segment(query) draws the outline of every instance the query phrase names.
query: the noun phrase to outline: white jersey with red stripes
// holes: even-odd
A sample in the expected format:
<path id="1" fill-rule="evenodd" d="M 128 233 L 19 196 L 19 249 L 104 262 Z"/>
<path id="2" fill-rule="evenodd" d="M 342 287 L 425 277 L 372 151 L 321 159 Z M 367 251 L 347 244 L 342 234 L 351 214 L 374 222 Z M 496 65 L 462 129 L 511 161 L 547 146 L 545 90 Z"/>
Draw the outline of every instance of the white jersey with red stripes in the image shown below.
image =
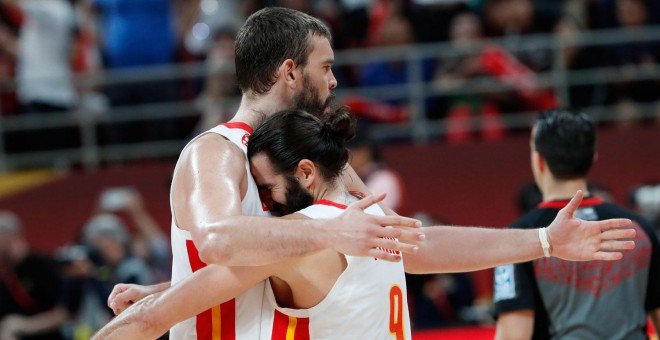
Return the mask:
<path id="1" fill-rule="evenodd" d="M 263 297 L 264 283 L 261 283 L 232 300 L 212 308 L 194 317 L 175 325 L 170 331 L 170 339 L 217 339 L 222 340 L 249 339 L 258 339 L 260 335 L 260 309 Z M 171 238 L 173 257 L 172 280 L 173 285 L 189 276 L 195 271 L 207 265 L 199 259 L 198 252 L 193 242 L 189 232 L 179 228 L 176 224 L 174 213 L 172 212 Z M 241 203 L 243 216 L 270 216 L 259 198 L 258 189 L 250 173 L 249 164 L 246 156 L 244 160 L 248 184 L 246 193 Z M 253 128 L 243 123 L 224 123 L 195 138 L 196 139 L 207 133 L 215 133 L 220 134 L 239 147 L 243 152 L 247 153 L 247 143 Z M 222 282 L 217 282 L 217 288 L 222 290 Z"/>
<path id="2" fill-rule="evenodd" d="M 407 305 L 405 276 L 402 262 L 393 263 L 368 257 L 345 256 L 347 263 L 347 267 L 337 280 L 325 298 L 317 305 L 308 309 L 291 309 L 278 306 L 270 283 L 267 279 L 263 302 L 261 340 L 343 339 L 356 339 L 360 340 L 373 339 L 411 339 L 410 322 Z M 341 214 L 347 206 L 326 200 L 322 200 L 299 212 L 313 219 L 332 218 Z M 373 205 L 364 211 L 376 215 L 385 215 L 378 205 Z"/>

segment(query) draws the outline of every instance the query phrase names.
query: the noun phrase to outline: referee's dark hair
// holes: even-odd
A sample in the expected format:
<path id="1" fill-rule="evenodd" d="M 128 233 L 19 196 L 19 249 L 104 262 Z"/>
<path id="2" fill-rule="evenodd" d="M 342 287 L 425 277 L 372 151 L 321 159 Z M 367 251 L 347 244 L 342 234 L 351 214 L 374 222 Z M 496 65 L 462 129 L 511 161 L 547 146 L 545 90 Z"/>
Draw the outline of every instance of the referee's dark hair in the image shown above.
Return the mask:
<path id="1" fill-rule="evenodd" d="M 571 108 L 559 108 L 542 112 L 538 115 L 532 131 L 532 136 L 535 149 L 545 160 L 553 176 L 560 180 L 567 180 L 586 177 L 592 165 L 596 148 L 596 130 L 595 125 L 588 115 L 581 111 Z"/>

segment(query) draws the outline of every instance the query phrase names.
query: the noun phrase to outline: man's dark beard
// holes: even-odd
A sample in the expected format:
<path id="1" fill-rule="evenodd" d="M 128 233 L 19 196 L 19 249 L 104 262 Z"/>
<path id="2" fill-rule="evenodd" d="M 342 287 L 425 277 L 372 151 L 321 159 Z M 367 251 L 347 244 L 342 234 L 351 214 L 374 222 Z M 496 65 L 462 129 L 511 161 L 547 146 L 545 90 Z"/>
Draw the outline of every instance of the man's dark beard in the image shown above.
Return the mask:
<path id="1" fill-rule="evenodd" d="M 312 195 L 304 189 L 294 176 L 289 175 L 285 175 L 287 182 L 287 187 L 285 197 L 286 201 L 285 204 L 280 204 L 274 201 L 270 210 L 273 215 L 280 216 L 291 214 L 303 209 L 313 204 L 314 203 L 314 199 Z"/>
<path id="2" fill-rule="evenodd" d="M 327 112 L 331 112 L 335 105 L 335 96 L 333 92 L 331 92 L 328 98 L 324 101 L 320 98 L 319 91 L 312 83 L 310 79 L 307 75 L 303 75 L 303 90 L 294 98 L 293 109 L 302 110 L 312 114 L 318 117 L 326 117 Z M 330 111 L 326 110 L 329 108 L 331 109 Z"/>

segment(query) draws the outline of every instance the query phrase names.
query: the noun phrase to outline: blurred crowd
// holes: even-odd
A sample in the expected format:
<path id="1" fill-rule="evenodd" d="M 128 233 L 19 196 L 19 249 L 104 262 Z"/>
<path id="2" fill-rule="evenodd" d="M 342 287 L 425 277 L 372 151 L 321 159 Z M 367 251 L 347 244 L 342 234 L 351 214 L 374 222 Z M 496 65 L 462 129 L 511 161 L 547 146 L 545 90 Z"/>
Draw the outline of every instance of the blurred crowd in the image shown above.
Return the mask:
<path id="1" fill-rule="evenodd" d="M 171 249 L 168 237 L 144 207 L 141 196 L 135 189 L 129 187 L 107 188 L 100 194 L 97 206 L 86 223 L 81 227 L 78 239 L 56 250 L 52 257 L 32 251 L 24 236 L 20 218 L 10 211 L 0 211 L 0 339 L 6 340 L 21 339 L 89 339 L 93 333 L 108 322 L 113 315 L 106 302 L 113 287 L 118 283 L 132 283 L 145 285 L 169 280 L 171 271 Z"/>
<path id="2" fill-rule="evenodd" d="M 423 110 L 428 119 L 447 118 L 446 140 L 460 142 L 473 138 L 496 139 L 507 133 L 501 118 L 502 113 L 540 110 L 556 106 L 559 94 L 540 81 L 538 75 L 556 68 L 559 58 L 566 68 L 573 72 L 602 66 L 623 74 L 643 74 L 645 70 L 653 70 L 660 57 L 660 40 L 583 47 L 569 46 L 558 53 L 541 45 L 507 51 L 503 46 L 483 41 L 488 38 L 509 37 L 508 46 L 516 46 L 516 37 L 537 34 L 550 34 L 563 39 L 574 39 L 586 30 L 621 28 L 621 34 L 636 37 L 637 28 L 660 23 L 660 6 L 657 1 L 643 0 L 254 0 L 248 1 L 226 0 L 1 0 L 0 5 L 0 107 L 3 114 L 67 112 L 76 119 L 102 119 L 111 112 L 131 117 L 142 115 L 142 111 L 127 108 L 143 104 L 197 101 L 193 115 L 127 122 L 120 119 L 102 125 L 97 132 L 101 145 L 184 138 L 231 117 L 237 105 L 238 90 L 233 79 L 233 37 L 246 17 L 263 6 L 285 6 L 307 12 L 325 21 L 332 30 L 335 49 L 398 47 L 420 43 L 448 42 L 455 55 L 420 60 L 423 80 L 432 83 L 438 94 L 426 98 Z M 623 76 L 619 82 L 569 85 L 565 104 L 577 107 L 611 105 L 617 107 L 622 122 L 635 120 L 647 106 L 640 104 L 656 102 L 660 97 L 655 78 L 627 81 Z M 413 77 L 407 62 L 375 58 L 355 65 L 336 67 L 335 73 L 341 88 L 408 84 Z M 53 128 L 44 131 L 7 133 L 6 147 L 9 152 L 79 146 L 81 136 L 77 128 Z M 342 98 L 359 116 L 380 122 L 399 122 L 409 119 L 408 91 L 402 91 L 399 98 L 380 99 L 356 96 Z M 143 71 L 169 65 L 205 62 L 208 68 L 207 77 L 171 77 Z M 498 91 L 470 92 L 476 78 L 494 80 Z M 76 81 L 76 75 L 98 74 L 101 70 L 114 71 L 103 81 Z M 154 106 L 150 111 L 163 111 L 162 107 Z"/>

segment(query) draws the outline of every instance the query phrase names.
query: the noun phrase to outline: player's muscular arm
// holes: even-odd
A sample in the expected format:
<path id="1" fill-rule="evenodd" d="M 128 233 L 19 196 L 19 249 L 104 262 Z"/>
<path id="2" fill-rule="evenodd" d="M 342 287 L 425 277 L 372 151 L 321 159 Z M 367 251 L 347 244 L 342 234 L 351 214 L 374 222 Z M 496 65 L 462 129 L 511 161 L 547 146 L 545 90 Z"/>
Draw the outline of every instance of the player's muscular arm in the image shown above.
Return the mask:
<path id="1" fill-rule="evenodd" d="M 273 265 L 258 267 L 228 267 L 216 265 L 211 265 L 197 271 L 179 283 L 165 290 L 146 297 L 133 305 L 114 319 L 100 330 L 92 339 L 155 339 L 167 332 L 173 325 L 196 315 L 208 309 L 231 299 L 275 273 L 283 266 L 291 265 L 288 262 Z M 218 289 L 218 282 L 222 282 L 222 289 Z"/>
<path id="2" fill-rule="evenodd" d="M 425 229 L 426 241 L 421 244 L 418 252 L 404 256 L 404 263 L 407 273 L 464 272 L 488 268 L 504 264 L 528 261 L 544 256 L 538 234 L 538 229 L 496 229 L 440 226 Z M 631 221 L 627 219 L 614 219 L 602 221 L 585 221 L 572 217 L 583 197 L 580 190 L 567 206 L 559 212 L 556 218 L 548 228 L 552 256 L 571 261 L 616 260 L 622 257 L 621 251 L 634 248 L 634 242 L 621 240 L 634 237 L 636 231 L 631 228 Z"/>
<path id="3" fill-rule="evenodd" d="M 418 221 L 397 216 L 375 216 L 366 214 L 361 210 L 378 201 L 378 197 L 358 202 L 337 218 L 329 220 L 286 220 L 271 218 L 241 216 L 241 200 L 246 186 L 245 154 L 234 145 L 218 135 L 208 134 L 193 142 L 181 156 L 179 168 L 175 173 L 172 188 L 172 201 L 175 218 L 179 227 L 190 231 L 203 262 L 234 266 L 249 265 L 264 265 L 279 262 L 327 248 L 333 248 L 348 255 L 370 256 L 396 262 L 399 257 L 377 249 L 382 246 L 384 237 L 400 237 L 401 229 L 381 228 L 388 225 L 407 227 L 418 227 Z M 406 252 L 414 251 L 415 245 L 401 242 L 390 248 Z"/>
<path id="4" fill-rule="evenodd" d="M 533 333 L 534 319 L 534 310 L 521 310 L 516 312 L 504 313 L 498 316 L 495 340 L 527 340 L 531 339 Z"/>

